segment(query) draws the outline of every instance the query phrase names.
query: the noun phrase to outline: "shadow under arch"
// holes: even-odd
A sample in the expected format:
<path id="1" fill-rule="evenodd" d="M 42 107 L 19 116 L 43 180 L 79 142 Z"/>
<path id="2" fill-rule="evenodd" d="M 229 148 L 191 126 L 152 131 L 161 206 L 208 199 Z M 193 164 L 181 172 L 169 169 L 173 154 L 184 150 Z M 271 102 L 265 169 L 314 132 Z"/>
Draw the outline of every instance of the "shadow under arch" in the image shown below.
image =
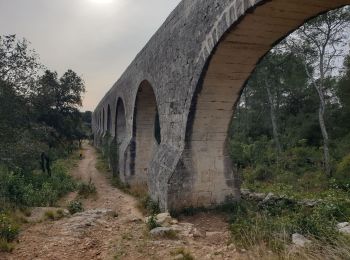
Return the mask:
<path id="1" fill-rule="evenodd" d="M 169 183 L 170 188 L 169 204 L 172 209 L 194 206 L 210 206 L 224 202 L 226 198 L 239 199 L 240 195 L 240 181 L 233 168 L 227 145 L 227 135 L 236 105 L 247 82 L 260 61 L 274 46 L 307 21 L 325 12 L 350 4 L 350 0 L 336 1 L 326 0 L 313 1 L 312 3 L 303 5 L 297 0 L 289 1 L 263 1 L 256 6 L 248 10 L 244 16 L 234 23 L 230 27 L 220 38 L 209 54 L 194 93 L 192 100 L 186 128 L 185 147 L 182 157 L 179 162 L 174 177 Z"/>
<path id="2" fill-rule="evenodd" d="M 132 138 L 130 146 L 130 177 L 131 183 L 136 183 L 142 185 L 148 185 L 149 169 L 153 154 L 155 150 L 161 142 L 161 132 L 156 97 L 154 93 L 153 88 L 148 81 L 144 80 L 141 83 L 138 89 L 136 97 L 133 117 Z"/>
<path id="3" fill-rule="evenodd" d="M 126 119 L 125 108 L 123 100 L 119 97 L 117 100 L 116 104 L 115 119 L 115 126 L 114 130 L 115 130 L 113 142 L 117 147 L 116 146 L 118 153 L 117 151 L 116 165 L 115 165 L 119 174 L 120 179 L 125 182 L 126 170 L 127 153 L 123 151 L 125 149 L 123 145 L 124 145 L 126 136 Z"/>
<path id="4" fill-rule="evenodd" d="M 111 134 L 112 122 L 111 113 L 111 109 L 109 104 L 108 103 L 107 110 L 107 128 L 106 130 L 107 134 Z"/>

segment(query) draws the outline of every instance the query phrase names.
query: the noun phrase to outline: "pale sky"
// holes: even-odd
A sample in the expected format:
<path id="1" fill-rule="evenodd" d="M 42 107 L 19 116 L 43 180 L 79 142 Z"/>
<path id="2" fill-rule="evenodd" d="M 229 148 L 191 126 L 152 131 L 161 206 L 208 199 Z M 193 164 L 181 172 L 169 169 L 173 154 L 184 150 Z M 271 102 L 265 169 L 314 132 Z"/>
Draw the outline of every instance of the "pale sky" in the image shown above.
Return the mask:
<path id="1" fill-rule="evenodd" d="M 36 50 L 40 57 L 41 62 L 50 69 L 57 71 L 60 75 L 68 69 L 72 69 L 82 76 L 86 84 L 87 92 L 84 99 L 83 110 L 93 110 L 99 101 L 121 75 L 137 54 L 161 25 L 180 0 L 0 0 L 0 35 L 15 34 L 20 38 L 24 37 L 31 42 L 31 47 Z"/>

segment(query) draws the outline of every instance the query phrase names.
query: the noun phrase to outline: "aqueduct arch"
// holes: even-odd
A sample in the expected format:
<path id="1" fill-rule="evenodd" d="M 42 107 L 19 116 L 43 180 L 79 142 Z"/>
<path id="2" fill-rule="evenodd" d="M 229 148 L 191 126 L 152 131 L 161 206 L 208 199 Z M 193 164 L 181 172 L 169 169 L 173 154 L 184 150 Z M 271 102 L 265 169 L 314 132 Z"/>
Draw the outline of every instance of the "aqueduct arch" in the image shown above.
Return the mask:
<path id="1" fill-rule="evenodd" d="M 278 42 L 309 19 L 326 11 L 350 4 L 350 0 L 183 0 L 173 12 L 99 104 L 94 113 L 100 113 L 113 98 L 123 95 L 124 99 L 126 122 L 125 140 L 131 140 L 131 145 L 136 139 L 134 162 L 134 169 L 147 169 L 149 176 L 149 190 L 152 198 L 164 209 L 176 209 L 189 206 L 208 206 L 222 202 L 226 197 L 239 198 L 239 186 L 226 150 L 227 130 L 233 114 L 235 105 L 245 84 L 261 58 Z M 152 82 L 154 95 L 157 102 L 154 106 L 158 109 L 161 129 L 161 142 L 148 159 L 138 161 L 137 142 L 146 143 L 148 148 L 155 142 L 154 134 L 150 135 L 150 129 L 154 129 L 154 111 L 140 109 L 138 99 L 139 82 L 146 78 Z M 138 123 L 140 112 L 149 117 L 144 123 L 148 130 L 141 134 L 134 130 L 134 122 Z M 136 140 L 148 133 L 148 139 Z M 148 160 L 150 165 L 142 164 Z M 103 114 L 103 126 L 105 121 Z"/>
<path id="2" fill-rule="evenodd" d="M 134 151 L 131 161 L 132 168 L 130 171 L 132 177 L 132 181 L 142 185 L 147 185 L 149 176 L 148 172 L 152 157 L 159 144 L 160 130 L 158 115 L 158 112 L 156 98 L 151 84 L 145 80 L 140 85 L 137 92 L 133 116 L 133 126 L 132 131 L 133 143 L 132 148 Z"/>

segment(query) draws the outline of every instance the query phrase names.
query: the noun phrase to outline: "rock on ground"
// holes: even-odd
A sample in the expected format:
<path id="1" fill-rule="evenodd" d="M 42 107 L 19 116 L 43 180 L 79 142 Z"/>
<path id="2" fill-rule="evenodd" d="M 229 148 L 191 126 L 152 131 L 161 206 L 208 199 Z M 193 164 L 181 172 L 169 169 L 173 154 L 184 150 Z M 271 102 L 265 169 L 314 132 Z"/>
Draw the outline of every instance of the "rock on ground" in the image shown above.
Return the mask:
<path id="1" fill-rule="evenodd" d="M 292 240 L 293 244 L 295 244 L 297 246 L 304 247 L 310 244 L 312 242 L 303 236 L 303 235 L 296 233 L 292 235 Z"/>
<path id="2" fill-rule="evenodd" d="M 337 225 L 338 231 L 345 234 L 350 234 L 350 223 L 348 222 L 343 222 L 338 224 Z"/>

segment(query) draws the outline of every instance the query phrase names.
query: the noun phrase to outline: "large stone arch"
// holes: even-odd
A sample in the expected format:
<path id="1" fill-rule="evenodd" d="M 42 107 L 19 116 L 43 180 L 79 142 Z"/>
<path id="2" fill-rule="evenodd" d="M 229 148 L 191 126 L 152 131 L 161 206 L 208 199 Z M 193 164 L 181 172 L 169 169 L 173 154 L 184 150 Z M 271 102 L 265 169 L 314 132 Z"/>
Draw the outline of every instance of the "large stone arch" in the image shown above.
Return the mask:
<path id="1" fill-rule="evenodd" d="M 227 199 L 240 199 L 240 180 L 233 167 L 227 143 L 228 139 L 228 131 L 236 105 L 247 82 L 259 62 L 274 46 L 307 21 L 324 12 L 343 6 L 344 1 L 312 1 L 306 5 L 297 0 L 290 1 L 259 1 L 258 5 L 249 8 L 251 1 L 232 1 L 231 6 L 226 9 L 212 29 L 201 50 L 205 63 L 192 97 L 185 134 L 185 147 L 176 170 L 179 174 L 172 176 L 168 197 L 168 205 L 175 209 L 191 206 L 212 206 L 223 202 Z M 238 10 L 245 13 L 225 31 L 219 37 L 220 23 L 229 16 L 239 17 Z"/>
<path id="2" fill-rule="evenodd" d="M 149 171 L 150 164 L 154 153 L 160 142 L 160 131 L 159 118 L 156 97 L 152 86 L 147 80 L 143 80 L 139 86 L 136 97 L 133 118 L 131 153 L 131 167 L 130 171 L 131 177 L 131 182 L 146 186 L 148 185 Z"/>
<path id="3" fill-rule="evenodd" d="M 139 166 L 149 172 L 150 180 L 150 193 L 153 200 L 158 201 L 163 209 L 176 209 L 189 206 L 208 206 L 222 202 L 226 197 L 239 198 L 239 188 L 225 148 L 227 129 L 233 114 L 235 105 L 245 84 L 261 58 L 281 39 L 309 19 L 326 11 L 350 4 L 350 0 L 183 0 L 137 56 L 113 87 L 105 96 L 96 108 L 95 113 L 100 113 L 115 97 L 122 96 L 125 106 L 128 149 L 130 160 L 125 166 L 131 173 L 135 172 L 138 156 L 133 127 L 140 110 L 136 108 L 136 118 L 133 112 L 140 82 L 146 78 L 151 80 L 162 127 L 161 142 L 153 152 L 149 166 Z M 154 141 L 154 133 L 148 141 Z M 130 175 L 134 181 L 138 178 Z"/>

